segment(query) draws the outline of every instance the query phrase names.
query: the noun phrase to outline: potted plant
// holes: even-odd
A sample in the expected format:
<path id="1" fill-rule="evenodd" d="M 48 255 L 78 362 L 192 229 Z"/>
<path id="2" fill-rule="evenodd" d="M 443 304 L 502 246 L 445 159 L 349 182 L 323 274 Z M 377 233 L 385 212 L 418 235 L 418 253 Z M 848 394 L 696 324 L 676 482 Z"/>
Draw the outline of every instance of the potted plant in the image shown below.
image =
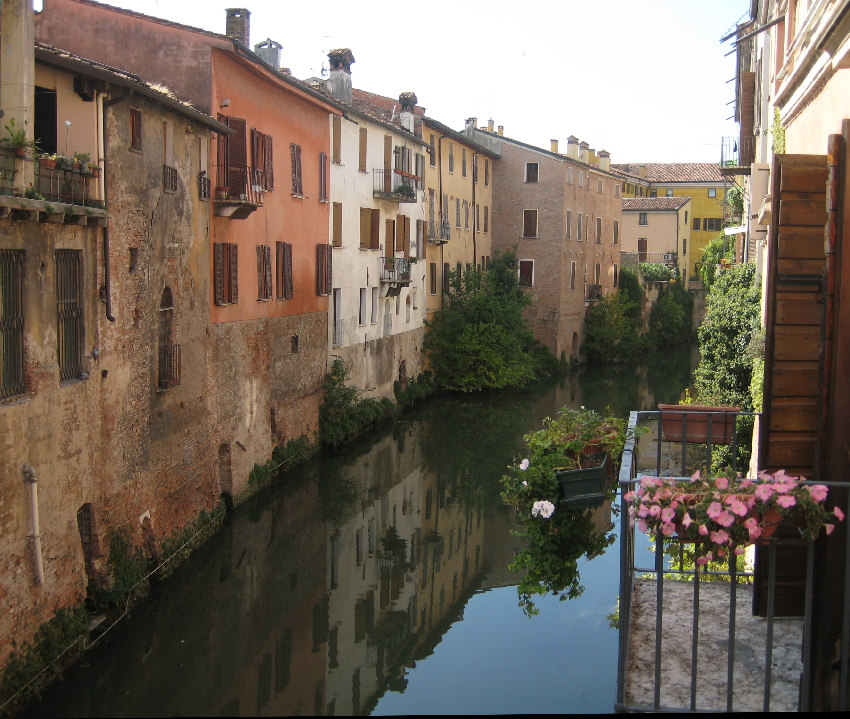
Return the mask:
<path id="1" fill-rule="evenodd" d="M 39 163 L 42 168 L 45 169 L 51 170 L 56 168 L 58 155 L 54 153 L 54 154 L 45 153 L 39 156 Z"/>
<path id="2" fill-rule="evenodd" d="M 535 594 L 555 593 L 565 599 L 577 596 L 582 592 L 578 574 L 577 561 L 583 555 L 592 556 L 599 553 L 614 540 L 606 528 L 595 525 L 590 505 L 600 505 L 613 494 L 613 488 L 597 489 L 591 502 L 574 496 L 565 497 L 561 479 L 565 473 L 595 468 L 604 456 L 603 473 L 607 474 L 622 450 L 626 434 L 624 420 L 605 418 L 590 410 L 565 408 L 560 410 L 554 419 L 545 418 L 543 429 L 524 435 L 528 456 L 509 467 L 502 481 L 502 501 L 515 508 L 517 521 L 523 528 L 513 533 L 523 540 L 523 545 L 516 553 L 510 569 L 525 572 L 518 585 L 520 604 L 528 615 L 536 613 L 532 599 Z"/>
<path id="3" fill-rule="evenodd" d="M 745 546 L 768 539 L 782 521 L 792 521 L 804 539 L 815 539 L 822 529 L 831 534 L 836 522 L 844 519 L 844 513 L 838 506 L 830 509 L 825 505 L 829 490 L 825 485 L 806 483 L 804 478 L 791 477 L 780 470 L 773 474 L 762 471 L 756 479 L 703 478 L 698 471 L 688 480 L 663 477 L 642 477 L 633 489 L 625 494 L 631 524 L 636 523 L 639 530 L 661 537 L 696 543 L 696 563 L 702 565 L 713 560 L 743 553 Z"/>
<path id="4" fill-rule="evenodd" d="M 709 439 L 709 421 L 711 425 L 710 440 L 712 444 L 730 444 L 734 433 L 736 416 L 741 411 L 740 407 L 729 406 L 679 405 L 658 404 L 658 409 L 661 415 L 661 430 L 664 441 L 681 442 L 685 436 L 688 443 L 707 443 Z"/>
<path id="5" fill-rule="evenodd" d="M 25 158 L 29 149 L 37 149 L 36 143 L 28 139 L 26 133 L 26 129 L 22 127 L 20 128 L 16 127 L 14 118 L 11 118 L 8 124 L 5 125 L 5 129 L 8 135 L 2 139 L 2 142 L 13 149 L 15 156 L 19 158 Z"/>
<path id="6" fill-rule="evenodd" d="M 415 200 L 416 196 L 416 191 L 412 184 L 402 183 L 396 188 L 395 193 L 398 196 L 403 199 L 410 200 Z"/>
<path id="7" fill-rule="evenodd" d="M 73 163 L 71 159 L 66 156 L 59 154 L 56 160 L 56 168 L 65 171 L 69 171 L 73 169 Z"/>

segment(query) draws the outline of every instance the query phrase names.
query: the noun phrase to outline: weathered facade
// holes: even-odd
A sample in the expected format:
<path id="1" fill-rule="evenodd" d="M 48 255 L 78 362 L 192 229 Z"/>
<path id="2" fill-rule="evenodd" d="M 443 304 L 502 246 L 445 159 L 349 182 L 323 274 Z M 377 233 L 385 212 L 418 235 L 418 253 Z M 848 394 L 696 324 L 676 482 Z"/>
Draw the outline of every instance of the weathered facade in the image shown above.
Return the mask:
<path id="1" fill-rule="evenodd" d="M 638 262 L 662 263 L 670 267 L 680 268 L 683 273 L 687 273 L 691 266 L 690 259 L 691 249 L 689 241 L 690 231 L 689 219 L 691 200 L 687 197 L 665 197 L 653 198 L 622 198 L 622 219 L 621 238 L 622 252 L 634 253 L 638 255 Z"/>

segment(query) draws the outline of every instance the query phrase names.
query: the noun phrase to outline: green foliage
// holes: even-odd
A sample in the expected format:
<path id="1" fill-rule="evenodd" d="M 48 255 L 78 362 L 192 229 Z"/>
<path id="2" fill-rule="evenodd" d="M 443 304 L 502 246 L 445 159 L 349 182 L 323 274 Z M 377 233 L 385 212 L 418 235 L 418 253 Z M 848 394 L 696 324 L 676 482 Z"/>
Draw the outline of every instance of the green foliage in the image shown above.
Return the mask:
<path id="1" fill-rule="evenodd" d="M 754 408 L 751 387 L 753 379 L 753 362 L 752 341 L 759 328 L 760 306 L 760 286 L 755 275 L 755 265 L 746 264 L 722 271 L 706 297 L 706 315 L 698 331 L 700 350 L 700 362 L 694 374 L 694 384 L 700 403 L 712 405 L 734 405 L 751 412 Z M 742 417 L 737 420 L 738 438 L 738 453 L 734 463 L 737 468 L 745 467 L 749 460 L 751 435 L 753 424 L 752 417 Z M 715 467 L 732 466 L 731 447 L 714 447 L 713 460 Z"/>
<path id="2" fill-rule="evenodd" d="M 95 604 L 108 610 L 113 609 L 124 603 L 132 604 L 147 593 L 149 589 L 149 582 L 146 577 L 147 573 L 147 560 L 143 551 L 139 546 L 134 546 L 128 536 L 121 529 L 110 534 L 108 564 L 111 577 L 111 586 L 107 589 L 90 582 L 88 591 Z"/>
<path id="3" fill-rule="evenodd" d="M 29 199 L 38 200 L 43 201 L 45 198 L 32 186 L 28 186 L 25 191 L 24 196 Z"/>
<path id="4" fill-rule="evenodd" d="M 631 304 L 629 309 L 626 314 L 633 320 L 636 326 L 640 323 L 641 311 L 644 299 L 644 292 L 638 277 L 630 268 L 622 268 L 619 274 L 619 285 L 618 292 L 624 294 Z"/>
<path id="5" fill-rule="evenodd" d="M 624 293 L 616 292 L 603 298 L 590 309 L 585 320 L 585 338 L 581 346 L 581 351 L 588 360 L 600 362 L 612 362 L 625 361 L 634 357 L 641 351 L 642 343 L 634 319 L 635 313 L 634 304 Z"/>
<path id="6" fill-rule="evenodd" d="M 413 405 L 418 401 L 432 395 L 436 390 L 431 371 L 426 371 L 413 380 L 408 380 L 406 387 L 404 389 L 399 381 L 394 381 L 394 393 L 399 409 L 403 409 Z"/>
<path id="7" fill-rule="evenodd" d="M 677 278 L 677 274 L 675 270 L 662 263 L 654 263 L 642 262 L 639 266 L 641 274 L 646 281 L 653 282 L 664 282 Z"/>
<path id="8" fill-rule="evenodd" d="M 516 255 L 507 251 L 483 271 L 471 265 L 460 273 L 452 272 L 449 293 L 445 299 L 444 308 L 428 321 L 424 347 L 437 383 L 442 387 L 466 392 L 522 385 L 557 366 L 557 362 L 529 331 L 523 317 L 523 309 L 531 303 L 530 296 L 519 286 Z"/>
<path id="9" fill-rule="evenodd" d="M 724 203 L 729 210 L 732 217 L 735 218 L 736 223 L 742 221 L 744 210 L 744 188 L 740 185 L 734 183 L 726 193 Z"/>
<path id="10" fill-rule="evenodd" d="M 159 571 L 160 579 L 168 576 L 202 544 L 214 534 L 221 526 L 227 511 L 224 498 L 222 498 L 217 506 L 210 512 L 202 510 L 194 522 L 181 531 L 176 531 L 160 544 L 160 555 L 163 560 L 163 564 Z"/>
<path id="11" fill-rule="evenodd" d="M 343 361 L 337 357 L 332 364 L 331 370 L 326 376 L 324 383 L 324 399 L 319 411 L 319 434 L 320 442 L 325 445 L 338 446 L 351 440 L 370 427 L 397 416 L 399 407 L 389 398 L 361 398 L 362 389 L 346 384 L 348 371 Z"/>
<path id="12" fill-rule="evenodd" d="M 700 278 L 707 289 L 711 287 L 715 280 L 716 274 L 716 267 L 721 263 L 721 259 L 734 259 L 734 243 L 730 242 L 724 235 L 720 235 L 709 242 L 705 248 L 699 266 L 699 272 Z"/>
<path id="13" fill-rule="evenodd" d="M 11 654 L 3 674 L 3 680 L 0 686 L 0 705 L 4 705 L 4 713 L 14 713 L 15 706 L 20 707 L 31 699 L 85 649 L 85 641 L 88 635 L 89 615 L 82 605 L 75 608 L 57 610 L 53 618 L 38 629 L 31 644 L 26 645 Z"/>
<path id="14" fill-rule="evenodd" d="M 779 109 L 775 107 L 774 114 L 774 119 L 770 129 L 773 140 L 773 145 L 772 149 L 775 154 L 784 154 L 786 150 L 785 137 L 785 129 L 782 127 Z"/>
<path id="15" fill-rule="evenodd" d="M 652 346 L 666 346 L 691 341 L 693 334 L 693 297 L 680 283 L 676 282 L 662 289 L 656 301 L 653 305 L 650 314 L 648 340 Z"/>

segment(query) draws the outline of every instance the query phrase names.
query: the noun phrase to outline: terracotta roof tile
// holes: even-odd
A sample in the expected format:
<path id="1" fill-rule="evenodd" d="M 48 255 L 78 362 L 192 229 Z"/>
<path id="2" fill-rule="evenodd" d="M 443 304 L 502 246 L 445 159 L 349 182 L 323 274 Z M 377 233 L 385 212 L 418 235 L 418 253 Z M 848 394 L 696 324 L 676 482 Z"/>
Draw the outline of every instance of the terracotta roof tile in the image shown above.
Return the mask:
<path id="1" fill-rule="evenodd" d="M 715 182 L 722 183 L 724 179 L 720 172 L 718 163 L 632 163 L 612 165 L 612 169 L 616 169 L 638 178 L 641 176 L 640 167 L 645 168 L 645 180 L 656 183 L 672 182 L 691 182 L 696 183 Z"/>
<path id="2" fill-rule="evenodd" d="M 622 211 L 669 211 L 678 210 L 690 201 L 691 197 L 661 197 L 653 198 L 642 197 L 638 198 L 622 198 Z"/>

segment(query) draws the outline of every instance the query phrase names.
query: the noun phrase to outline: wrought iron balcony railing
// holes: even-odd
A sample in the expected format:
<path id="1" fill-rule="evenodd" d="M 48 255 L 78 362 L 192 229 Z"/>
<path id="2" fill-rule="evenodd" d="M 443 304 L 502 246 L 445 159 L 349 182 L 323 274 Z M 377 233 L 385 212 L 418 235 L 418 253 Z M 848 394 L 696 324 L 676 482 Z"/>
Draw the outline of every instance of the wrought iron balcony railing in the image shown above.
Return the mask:
<path id="1" fill-rule="evenodd" d="M 381 276 L 380 280 L 382 283 L 407 284 L 411 281 L 411 261 L 409 258 L 381 257 Z"/>
<path id="2" fill-rule="evenodd" d="M 417 195 L 416 178 L 403 174 L 396 170 L 375 169 L 373 173 L 373 197 L 400 203 L 411 203 L 416 201 Z"/>
<path id="3" fill-rule="evenodd" d="M 749 174 L 751 165 L 755 160 L 756 136 L 750 135 L 743 135 L 739 137 L 724 137 L 721 141 L 721 150 L 720 169 L 723 174 Z"/>

